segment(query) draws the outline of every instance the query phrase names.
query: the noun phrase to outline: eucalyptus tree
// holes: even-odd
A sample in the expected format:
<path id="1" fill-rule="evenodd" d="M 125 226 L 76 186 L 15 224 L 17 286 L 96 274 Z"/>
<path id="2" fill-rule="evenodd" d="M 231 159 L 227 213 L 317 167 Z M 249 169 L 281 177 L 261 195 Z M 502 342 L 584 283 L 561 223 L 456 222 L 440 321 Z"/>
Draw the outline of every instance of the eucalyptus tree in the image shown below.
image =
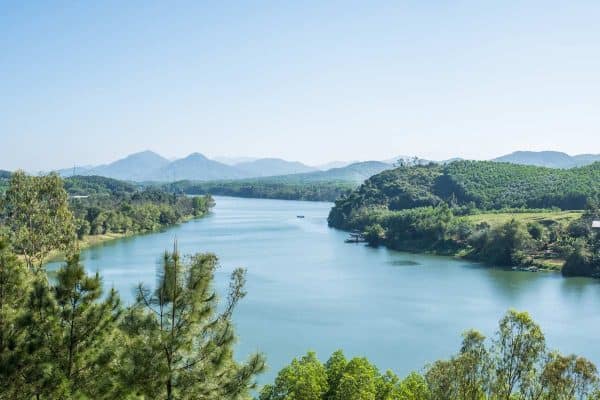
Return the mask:
<path id="1" fill-rule="evenodd" d="M 62 180 L 56 173 L 44 176 L 29 176 L 20 170 L 12 174 L 8 188 L 2 201 L 1 214 L 3 224 L 9 228 L 12 244 L 15 251 L 23 256 L 28 266 L 32 269 L 40 269 L 46 257 L 54 250 L 69 252 L 74 248 L 76 241 L 75 227 L 73 215 L 69 209 L 68 196 L 64 189 Z"/>
<path id="2" fill-rule="evenodd" d="M 273 385 L 266 385 L 261 392 L 260 400 L 285 400 L 290 399 L 319 400 L 323 399 L 328 389 L 328 375 L 326 369 L 316 356 L 315 352 L 310 352 L 298 359 L 293 359 L 291 363 L 280 371 Z"/>
<path id="3" fill-rule="evenodd" d="M 254 377 L 265 369 L 264 357 L 259 354 L 252 355 L 246 363 L 238 363 L 233 359 L 234 331 L 232 323 L 232 314 L 240 299 L 244 297 L 245 270 L 236 269 L 231 276 L 227 300 L 219 312 L 219 302 L 213 286 L 215 270 L 219 262 L 214 254 L 198 254 L 182 259 L 176 247 L 172 253 L 165 253 L 159 270 L 157 287 L 152 291 L 143 285 L 138 286 L 136 304 L 126 312 L 122 326 L 127 335 L 124 352 L 122 378 L 125 384 L 135 388 L 136 394 L 147 398 L 172 400 L 179 399 L 241 399 L 249 397 L 249 390 L 255 386 Z"/>
<path id="4" fill-rule="evenodd" d="M 500 320 L 499 329 L 493 344 L 494 369 L 493 390 L 496 397 L 501 400 L 511 400 L 517 394 L 523 398 L 534 389 L 542 367 L 543 358 L 546 352 L 545 338 L 540 327 L 533 320 L 528 313 L 509 310 L 505 316 Z"/>

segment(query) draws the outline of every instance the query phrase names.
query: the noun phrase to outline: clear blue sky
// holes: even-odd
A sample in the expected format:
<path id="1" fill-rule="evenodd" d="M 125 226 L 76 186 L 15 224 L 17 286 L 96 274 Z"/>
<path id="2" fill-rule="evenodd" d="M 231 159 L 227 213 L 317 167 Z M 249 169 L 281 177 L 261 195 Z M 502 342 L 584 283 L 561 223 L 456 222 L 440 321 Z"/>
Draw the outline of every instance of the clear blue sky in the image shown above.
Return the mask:
<path id="1" fill-rule="evenodd" d="M 110 161 L 137 150 L 151 149 L 171 158 L 197 151 L 210 156 L 275 156 L 312 163 L 356 159 L 383 159 L 402 154 L 438 159 L 451 157 L 488 158 L 518 149 L 552 149 L 575 153 L 600 153 L 600 1 L 387 1 L 161 2 L 134 1 L 72 2 L 0 2 L 0 168 L 46 169 Z"/>

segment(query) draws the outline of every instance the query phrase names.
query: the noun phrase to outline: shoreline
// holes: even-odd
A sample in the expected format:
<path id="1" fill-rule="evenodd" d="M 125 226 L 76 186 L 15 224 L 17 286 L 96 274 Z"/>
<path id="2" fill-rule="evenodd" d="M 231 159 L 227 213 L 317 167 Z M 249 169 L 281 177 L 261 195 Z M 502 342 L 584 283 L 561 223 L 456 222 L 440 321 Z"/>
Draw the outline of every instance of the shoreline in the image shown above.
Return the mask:
<path id="1" fill-rule="evenodd" d="M 185 217 L 180 221 L 174 224 L 163 226 L 156 230 L 139 232 L 115 233 L 108 233 L 96 235 L 87 235 L 82 239 L 78 239 L 77 242 L 78 251 L 82 251 L 94 247 L 118 240 L 132 237 L 142 235 L 156 233 L 191 221 L 196 219 L 200 219 L 208 215 L 211 212 L 209 211 L 199 216 L 191 216 Z M 60 251 L 53 251 L 45 259 L 44 264 L 55 262 L 61 262 L 65 260 L 64 252 Z"/>

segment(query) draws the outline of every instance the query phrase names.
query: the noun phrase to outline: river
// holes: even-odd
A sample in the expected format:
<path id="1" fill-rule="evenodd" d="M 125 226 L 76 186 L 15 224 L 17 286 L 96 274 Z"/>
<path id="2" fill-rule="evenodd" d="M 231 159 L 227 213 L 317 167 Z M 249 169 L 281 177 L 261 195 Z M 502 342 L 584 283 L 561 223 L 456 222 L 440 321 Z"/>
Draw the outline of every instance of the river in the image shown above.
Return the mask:
<path id="1" fill-rule="evenodd" d="M 116 286 L 125 302 L 132 302 L 134 288 L 139 281 L 154 286 L 156 269 L 162 252 L 172 248 L 175 237 L 182 253 L 211 251 L 220 257 L 221 265 L 216 277 L 218 290 L 224 295 L 229 273 L 239 265 L 248 269 L 247 295 L 234 314 L 239 339 L 235 357 L 242 359 L 253 351 L 265 352 L 270 370 L 260 378 L 261 383 L 271 381 L 277 371 L 294 357 L 314 349 L 324 361 L 335 349 L 343 348 L 347 356 L 365 355 L 382 370 L 391 369 L 401 375 L 423 368 L 426 363 L 448 356 L 459 349 L 461 331 L 475 327 L 487 335 L 494 334 L 498 321 L 509 308 L 529 311 L 545 332 L 549 347 L 583 355 L 600 365 L 600 347 L 597 343 L 600 329 L 600 282 L 584 278 L 565 279 L 556 273 L 513 272 L 455 259 L 369 248 L 365 245 L 344 243 L 347 233 L 328 228 L 326 218 L 332 204 L 326 203 L 216 197 L 216 207 L 207 217 L 176 226 L 163 232 L 122 239 L 85 250 L 81 258 L 89 271 L 100 271 L 106 287 Z"/>

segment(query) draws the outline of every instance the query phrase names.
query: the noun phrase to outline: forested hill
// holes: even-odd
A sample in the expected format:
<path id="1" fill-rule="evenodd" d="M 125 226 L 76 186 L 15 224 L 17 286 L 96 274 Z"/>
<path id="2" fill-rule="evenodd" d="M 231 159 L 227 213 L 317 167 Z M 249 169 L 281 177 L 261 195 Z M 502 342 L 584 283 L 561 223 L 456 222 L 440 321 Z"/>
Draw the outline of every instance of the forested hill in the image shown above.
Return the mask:
<path id="1" fill-rule="evenodd" d="M 64 186 L 66 191 L 72 196 L 108 195 L 112 195 L 128 193 L 130 194 L 135 192 L 140 189 L 138 186 L 132 183 L 122 181 L 115 179 L 98 176 L 76 176 L 64 179 Z"/>
<path id="2" fill-rule="evenodd" d="M 434 165 L 401 167 L 373 176 L 357 189 L 337 201 L 328 218 L 331 227 L 358 230 L 370 245 L 382 244 L 399 250 L 422 251 L 461 256 L 495 265 L 512 266 L 529 269 L 562 269 L 563 274 L 600 277 L 600 235 L 591 230 L 592 220 L 600 218 L 598 203 L 600 196 L 600 163 L 573 169 L 559 169 L 480 161 L 459 161 L 446 165 Z"/>
<path id="3" fill-rule="evenodd" d="M 330 223 L 334 226 L 342 227 L 344 219 L 352 212 L 365 208 L 380 206 L 393 211 L 435 205 L 445 202 L 451 205 L 470 207 L 485 210 L 494 210 L 506 208 L 549 208 L 556 207 L 566 210 L 581 210 L 591 201 L 597 201 L 600 197 L 600 162 L 583 167 L 570 169 L 557 169 L 484 161 L 457 161 L 446 165 L 431 164 L 424 166 L 401 167 L 383 172 L 372 177 L 348 196 L 339 200 L 330 215 Z"/>

